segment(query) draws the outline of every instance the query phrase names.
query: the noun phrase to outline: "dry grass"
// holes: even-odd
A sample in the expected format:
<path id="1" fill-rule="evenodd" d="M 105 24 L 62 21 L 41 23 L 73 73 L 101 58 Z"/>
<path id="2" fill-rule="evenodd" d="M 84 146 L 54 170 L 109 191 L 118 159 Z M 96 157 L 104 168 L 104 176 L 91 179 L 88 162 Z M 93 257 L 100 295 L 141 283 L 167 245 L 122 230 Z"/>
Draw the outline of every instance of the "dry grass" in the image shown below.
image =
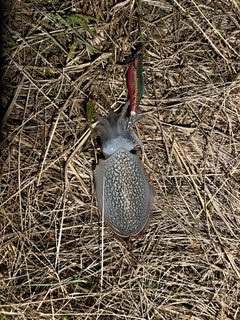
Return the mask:
<path id="1" fill-rule="evenodd" d="M 84 1 L 49 1 L 4 1 L 2 90 L 1 105 L 9 109 L 2 122 L 0 170 L 1 178 L 0 203 L 0 319 L 187 319 L 191 320 L 208 319 L 227 320 L 240 319 L 240 194 L 239 190 L 240 176 L 240 6 L 236 0 L 204 1 L 200 0 Z M 145 147 L 144 166 L 157 195 L 153 210 L 153 218 L 147 233 L 138 240 L 126 245 L 118 242 L 106 226 L 104 230 L 104 253 L 102 258 L 101 233 L 101 218 L 94 195 L 93 169 L 100 154 L 97 138 L 91 134 L 86 116 L 86 103 L 91 99 L 97 100 L 96 111 L 104 115 L 108 106 L 121 107 L 127 99 L 124 70 L 116 64 L 131 52 L 131 48 L 141 41 L 147 42 L 144 63 L 145 92 L 139 110 L 144 116 L 136 126 L 136 131 Z"/>

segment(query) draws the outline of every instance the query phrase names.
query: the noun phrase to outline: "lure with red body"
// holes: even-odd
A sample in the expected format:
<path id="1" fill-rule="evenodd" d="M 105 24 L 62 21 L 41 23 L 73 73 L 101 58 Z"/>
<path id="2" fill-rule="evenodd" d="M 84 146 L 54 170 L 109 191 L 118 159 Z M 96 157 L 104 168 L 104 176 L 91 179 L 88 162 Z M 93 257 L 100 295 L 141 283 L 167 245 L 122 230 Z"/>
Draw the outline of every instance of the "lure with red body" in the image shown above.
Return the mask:
<path id="1" fill-rule="evenodd" d="M 130 101 L 130 115 L 133 116 L 136 114 L 136 110 L 139 105 L 144 91 L 144 87 L 142 71 L 143 53 L 142 54 L 143 46 L 141 46 L 136 52 L 130 62 L 127 72 L 127 84 Z"/>

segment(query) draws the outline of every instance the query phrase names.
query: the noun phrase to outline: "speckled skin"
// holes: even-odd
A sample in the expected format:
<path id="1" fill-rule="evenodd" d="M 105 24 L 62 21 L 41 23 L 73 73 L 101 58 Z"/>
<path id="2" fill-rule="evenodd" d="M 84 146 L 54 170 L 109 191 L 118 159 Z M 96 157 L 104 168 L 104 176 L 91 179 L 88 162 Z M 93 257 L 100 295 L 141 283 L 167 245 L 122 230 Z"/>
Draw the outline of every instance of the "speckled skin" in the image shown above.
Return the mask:
<path id="1" fill-rule="evenodd" d="M 97 201 L 105 220 L 116 235 L 120 238 L 136 237 L 142 234 L 146 229 L 149 222 L 151 205 L 154 198 L 154 192 L 147 179 L 144 173 L 143 165 L 139 158 L 124 147 L 126 137 L 131 141 L 136 138 L 133 134 L 132 130 L 127 124 L 127 120 L 123 118 L 123 114 L 126 109 L 126 105 L 120 115 L 112 114 L 107 118 L 99 117 L 98 115 L 99 124 L 96 128 L 102 140 L 103 145 L 109 142 L 113 138 L 124 137 L 123 143 L 117 144 L 117 150 L 105 160 L 100 160 L 94 172 Z M 109 128 L 109 123 L 111 123 L 111 130 L 116 131 L 115 128 L 118 127 L 118 134 L 110 135 L 111 138 L 106 137 L 106 132 L 102 126 Z M 119 118 L 123 125 L 119 126 Z M 128 140 L 127 146 L 131 145 Z M 122 129 L 119 131 L 119 127 Z"/>

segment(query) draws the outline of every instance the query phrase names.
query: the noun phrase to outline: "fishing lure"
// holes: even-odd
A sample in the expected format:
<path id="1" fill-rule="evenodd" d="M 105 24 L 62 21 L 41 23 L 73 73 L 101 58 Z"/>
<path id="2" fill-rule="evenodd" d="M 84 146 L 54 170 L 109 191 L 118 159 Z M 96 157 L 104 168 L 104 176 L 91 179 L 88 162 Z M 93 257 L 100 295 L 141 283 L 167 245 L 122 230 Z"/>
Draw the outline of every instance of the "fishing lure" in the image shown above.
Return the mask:
<path id="1" fill-rule="evenodd" d="M 144 90 L 144 85 L 142 72 L 143 56 L 143 50 L 144 46 L 140 46 L 137 50 L 130 61 L 129 66 L 127 72 L 127 85 L 130 101 L 130 121 L 136 114 L 136 110 L 140 103 Z"/>

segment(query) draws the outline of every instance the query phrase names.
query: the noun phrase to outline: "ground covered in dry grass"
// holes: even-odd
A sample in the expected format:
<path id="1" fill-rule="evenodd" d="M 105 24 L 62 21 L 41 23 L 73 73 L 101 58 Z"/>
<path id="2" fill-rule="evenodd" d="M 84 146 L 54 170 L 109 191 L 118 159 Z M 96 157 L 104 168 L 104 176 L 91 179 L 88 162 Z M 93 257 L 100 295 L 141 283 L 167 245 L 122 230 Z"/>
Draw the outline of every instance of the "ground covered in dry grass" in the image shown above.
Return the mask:
<path id="1" fill-rule="evenodd" d="M 3 47 L 1 59 L 4 63 L 1 76 L 1 106 L 6 112 L 1 122 L 0 195 L 0 319 L 192 319 L 240 320 L 240 184 L 240 4 L 235 0 L 206 1 L 202 0 L 146 0 L 58 1 L 4 0 L 3 5 L 4 24 L 2 30 Z M 92 131 L 86 107 L 90 100 L 97 113 L 106 114 L 109 106 L 116 110 L 120 109 L 127 100 L 124 68 L 119 64 L 141 42 L 146 43 L 143 68 L 145 91 L 139 110 L 143 117 L 134 128 L 143 143 L 146 154 L 143 159 L 146 173 L 156 192 L 152 221 L 145 235 L 126 244 L 117 242 L 108 227 L 104 227 L 104 252 L 102 248 L 102 224 L 94 193 L 93 169 L 101 155 L 98 140 Z"/>

